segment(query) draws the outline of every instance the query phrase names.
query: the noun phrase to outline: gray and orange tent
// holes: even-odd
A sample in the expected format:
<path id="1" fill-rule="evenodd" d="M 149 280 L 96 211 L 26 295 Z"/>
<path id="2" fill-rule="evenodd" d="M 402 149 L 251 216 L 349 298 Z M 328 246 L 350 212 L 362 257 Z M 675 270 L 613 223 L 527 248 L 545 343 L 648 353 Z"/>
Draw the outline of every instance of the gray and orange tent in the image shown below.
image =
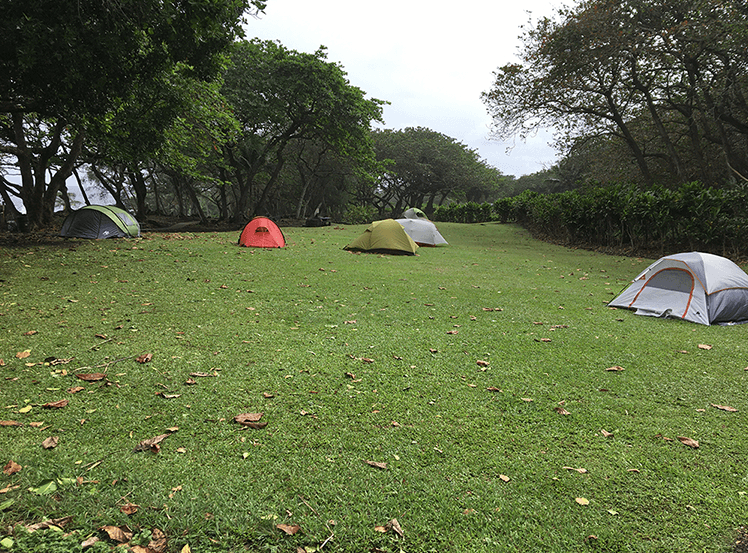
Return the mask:
<path id="1" fill-rule="evenodd" d="M 748 275 L 737 265 L 729 259 L 708 253 L 690 252 L 665 256 L 653 263 L 640 273 L 622 293 L 607 305 L 631 309 L 637 314 L 657 317 L 677 318 L 704 325 L 748 322 Z"/>

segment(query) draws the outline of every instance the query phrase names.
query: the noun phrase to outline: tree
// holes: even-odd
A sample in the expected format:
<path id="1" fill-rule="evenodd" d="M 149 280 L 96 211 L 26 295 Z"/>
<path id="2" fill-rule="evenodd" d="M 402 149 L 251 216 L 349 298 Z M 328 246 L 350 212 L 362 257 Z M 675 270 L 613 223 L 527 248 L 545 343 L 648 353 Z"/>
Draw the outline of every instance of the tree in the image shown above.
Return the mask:
<path id="1" fill-rule="evenodd" d="M 234 217 L 238 223 L 249 214 L 255 215 L 267 208 L 266 201 L 273 190 L 286 163 L 289 144 L 301 141 L 313 141 L 350 160 L 366 172 L 373 167 L 373 156 L 369 132 L 372 121 L 381 121 L 383 100 L 365 98 L 365 93 L 349 83 L 346 74 L 338 64 L 327 61 L 324 47 L 311 54 L 286 49 L 279 42 L 254 40 L 237 43 L 234 47 L 222 90 L 240 123 L 240 138 L 226 153 L 231 181 L 238 191 L 238 201 Z"/>
<path id="2" fill-rule="evenodd" d="M 374 199 L 381 213 L 388 209 L 397 214 L 408 206 L 424 206 L 427 212 L 431 213 L 438 198 L 440 204 L 449 197 L 477 201 L 497 195 L 502 175 L 498 170 L 490 166 L 473 150 L 452 138 L 427 128 L 418 127 L 399 130 L 386 129 L 373 131 L 373 136 L 378 160 L 384 164 L 385 169 L 375 190 Z"/>
<path id="3" fill-rule="evenodd" d="M 558 10 L 558 20 L 544 18 L 524 33 L 520 63 L 503 66 L 496 71 L 494 86 L 482 96 L 494 120 L 494 132 L 498 138 L 525 137 L 542 127 L 558 128 L 558 144 L 568 151 L 594 143 L 626 148 L 644 183 L 678 183 L 700 178 L 707 182 L 726 180 L 729 166 L 742 173 L 745 169 L 748 110 L 745 103 L 746 77 L 744 69 L 748 60 L 748 8 L 743 0 L 584 0 L 572 9 Z M 717 164 L 707 161 L 717 158 L 725 161 Z"/>
<path id="4" fill-rule="evenodd" d="M 211 80 L 221 70 L 224 50 L 242 33 L 243 14 L 250 8 L 263 9 L 264 0 L 122 0 L 115 3 L 104 0 L 2 0 L 0 28 L 0 151 L 13 158 L 20 174 L 20 185 L 10 187 L 6 178 L 1 184 L 3 197 L 17 195 L 23 202 L 31 227 L 40 227 L 50 222 L 57 194 L 72 171 L 81 152 L 86 134 L 116 131 L 112 124 L 129 110 L 146 107 L 154 130 L 152 140 L 141 144 L 156 146 L 164 139 L 160 132 L 167 127 L 179 106 L 169 103 L 168 89 L 163 87 L 178 63 L 188 69 L 190 77 L 199 80 Z M 42 134 L 28 135 L 31 127 L 45 129 Z M 149 103 L 144 101 L 148 97 L 157 101 Z"/>

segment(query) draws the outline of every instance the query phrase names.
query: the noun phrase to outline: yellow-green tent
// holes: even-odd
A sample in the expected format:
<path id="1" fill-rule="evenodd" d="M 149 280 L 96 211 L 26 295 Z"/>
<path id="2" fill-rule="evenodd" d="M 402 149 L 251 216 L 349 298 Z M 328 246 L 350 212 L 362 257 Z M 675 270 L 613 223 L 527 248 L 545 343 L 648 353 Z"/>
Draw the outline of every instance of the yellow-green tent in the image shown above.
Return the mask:
<path id="1" fill-rule="evenodd" d="M 415 255 L 418 246 L 405 231 L 402 225 L 393 219 L 385 219 L 387 220 L 374 221 L 361 235 L 343 249 L 350 250 L 369 251 L 410 255 Z"/>

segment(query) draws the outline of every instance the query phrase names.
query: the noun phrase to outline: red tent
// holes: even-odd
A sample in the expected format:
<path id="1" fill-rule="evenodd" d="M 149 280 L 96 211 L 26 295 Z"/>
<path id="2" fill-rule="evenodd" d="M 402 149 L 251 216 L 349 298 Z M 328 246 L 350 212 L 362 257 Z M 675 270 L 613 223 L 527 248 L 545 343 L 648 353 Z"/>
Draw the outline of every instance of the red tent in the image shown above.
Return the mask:
<path id="1" fill-rule="evenodd" d="M 263 217 L 255 217 L 246 225 L 241 234 L 239 240 L 239 245 L 248 247 L 279 248 L 285 246 L 285 239 L 281 230 L 274 222 L 267 218 Z"/>

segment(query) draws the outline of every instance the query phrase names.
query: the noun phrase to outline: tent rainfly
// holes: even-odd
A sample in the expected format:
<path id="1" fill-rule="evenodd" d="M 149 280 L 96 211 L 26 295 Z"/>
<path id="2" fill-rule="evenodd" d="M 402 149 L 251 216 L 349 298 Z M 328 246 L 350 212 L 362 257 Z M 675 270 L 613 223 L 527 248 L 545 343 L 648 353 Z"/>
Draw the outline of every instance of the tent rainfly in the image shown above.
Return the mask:
<path id="1" fill-rule="evenodd" d="M 362 234 L 343 249 L 350 250 L 377 252 L 397 254 L 414 255 L 418 246 L 413 240 L 405 231 L 402 225 L 393 219 L 386 219 L 372 222 Z"/>
<path id="2" fill-rule="evenodd" d="M 140 237 L 140 226 L 136 219 L 126 211 L 114 206 L 90 205 L 70 213 L 64 221 L 60 231 L 60 236 L 67 237 L 98 239 L 123 237 L 130 238 Z"/>
<path id="3" fill-rule="evenodd" d="M 690 252 L 662 257 L 640 273 L 621 294 L 610 302 L 609 306 L 633 309 L 637 315 L 676 318 L 707 325 L 748 322 L 748 275 L 729 259 L 708 253 Z"/>
<path id="4" fill-rule="evenodd" d="M 245 226 L 241 234 L 238 242 L 240 246 L 263 248 L 281 248 L 286 245 L 284 235 L 278 226 L 271 220 L 265 217 L 255 217 Z"/>
<path id="5" fill-rule="evenodd" d="M 435 224 L 428 220 L 424 219 L 411 219 L 405 218 L 395 220 L 402 225 L 406 233 L 420 246 L 436 246 L 440 244 L 448 244 L 438 230 Z"/>
<path id="6" fill-rule="evenodd" d="M 418 208 L 409 208 L 403 213 L 403 217 L 409 219 L 423 219 L 428 220 L 428 218 L 422 210 Z"/>

